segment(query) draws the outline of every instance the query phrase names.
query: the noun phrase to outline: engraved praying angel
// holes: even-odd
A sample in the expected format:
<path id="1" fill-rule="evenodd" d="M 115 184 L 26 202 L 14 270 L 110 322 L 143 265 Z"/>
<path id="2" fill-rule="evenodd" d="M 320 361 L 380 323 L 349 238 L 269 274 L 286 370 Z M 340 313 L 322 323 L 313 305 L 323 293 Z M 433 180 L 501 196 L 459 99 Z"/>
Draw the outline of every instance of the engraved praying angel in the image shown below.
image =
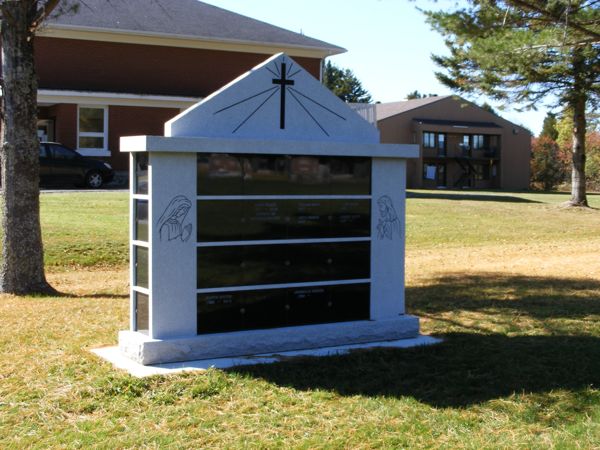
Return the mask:
<path id="1" fill-rule="evenodd" d="M 159 237 L 162 242 L 164 240 L 171 241 L 179 238 L 182 242 L 187 242 L 191 236 L 192 228 L 192 223 L 184 224 L 185 219 L 191 207 L 191 203 L 189 199 L 182 195 L 176 195 L 171 201 L 159 219 L 157 224 L 159 231 Z"/>
<path id="2" fill-rule="evenodd" d="M 377 226 L 377 232 L 379 240 L 386 239 L 393 240 L 394 234 L 401 238 L 401 224 L 396 212 L 391 198 L 386 195 L 382 195 L 377 201 L 380 217 Z"/>

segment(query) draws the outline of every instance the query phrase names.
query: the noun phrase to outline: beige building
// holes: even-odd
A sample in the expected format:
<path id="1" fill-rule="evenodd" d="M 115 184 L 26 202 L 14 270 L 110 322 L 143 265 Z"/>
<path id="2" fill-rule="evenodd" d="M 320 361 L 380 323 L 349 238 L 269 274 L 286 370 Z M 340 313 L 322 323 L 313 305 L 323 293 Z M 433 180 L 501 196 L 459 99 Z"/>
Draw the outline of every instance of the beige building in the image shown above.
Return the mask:
<path id="1" fill-rule="evenodd" d="M 407 184 L 409 188 L 459 188 L 519 190 L 529 188 L 531 137 L 529 130 L 510 122 L 470 102 L 455 96 L 441 96 L 374 105 L 382 143 L 409 143 L 420 144 L 420 158 L 408 161 Z"/>

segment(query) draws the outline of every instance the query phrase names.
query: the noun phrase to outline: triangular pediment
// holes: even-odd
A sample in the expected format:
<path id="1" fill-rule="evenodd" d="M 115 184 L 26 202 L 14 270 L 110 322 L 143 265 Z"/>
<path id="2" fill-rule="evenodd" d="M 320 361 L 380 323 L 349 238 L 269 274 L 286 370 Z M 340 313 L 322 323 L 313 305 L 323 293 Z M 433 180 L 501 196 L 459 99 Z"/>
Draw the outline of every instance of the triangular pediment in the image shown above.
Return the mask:
<path id="1" fill-rule="evenodd" d="M 173 136 L 281 140 L 339 141 L 371 143 L 379 143 L 379 131 L 366 121 L 288 56 L 282 53 L 270 58 L 166 123 L 164 136 Z"/>

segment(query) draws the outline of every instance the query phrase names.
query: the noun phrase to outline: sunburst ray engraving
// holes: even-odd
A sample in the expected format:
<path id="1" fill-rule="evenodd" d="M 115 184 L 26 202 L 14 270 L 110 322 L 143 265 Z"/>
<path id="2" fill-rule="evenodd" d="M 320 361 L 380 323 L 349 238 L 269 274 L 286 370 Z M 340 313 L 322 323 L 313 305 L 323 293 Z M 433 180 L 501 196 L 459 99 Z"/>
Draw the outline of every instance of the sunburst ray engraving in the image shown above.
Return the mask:
<path id="1" fill-rule="evenodd" d="M 215 115 L 234 108 L 254 99 L 262 99 L 261 103 L 247 115 L 243 119 L 232 131 L 232 134 L 237 132 L 241 128 L 262 108 L 279 92 L 279 102 L 280 106 L 279 129 L 285 129 L 286 125 L 286 94 L 290 95 L 300 107 L 303 112 L 307 115 L 326 136 L 329 136 L 324 124 L 319 121 L 315 115 L 315 111 L 321 110 L 326 112 L 341 120 L 346 121 L 346 118 L 302 92 L 293 77 L 299 74 L 303 69 L 295 67 L 293 60 L 288 66 L 284 58 L 280 64 L 274 62 L 271 67 L 265 65 L 265 69 L 269 71 L 275 78 L 272 79 L 273 86 L 260 91 L 224 107 L 213 113 Z"/>

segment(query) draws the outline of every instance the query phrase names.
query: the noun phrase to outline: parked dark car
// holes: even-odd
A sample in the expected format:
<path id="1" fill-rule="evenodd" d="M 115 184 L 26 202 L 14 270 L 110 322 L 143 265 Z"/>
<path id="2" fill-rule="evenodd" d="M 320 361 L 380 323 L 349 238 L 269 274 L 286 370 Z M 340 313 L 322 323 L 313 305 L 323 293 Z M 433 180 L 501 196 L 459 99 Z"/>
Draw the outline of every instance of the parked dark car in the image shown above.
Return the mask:
<path id="1" fill-rule="evenodd" d="M 40 184 L 45 185 L 63 185 L 70 184 L 97 189 L 114 178 L 114 172 L 112 168 L 108 163 L 84 157 L 75 151 L 59 143 L 47 142 L 42 142 L 40 145 Z"/>

